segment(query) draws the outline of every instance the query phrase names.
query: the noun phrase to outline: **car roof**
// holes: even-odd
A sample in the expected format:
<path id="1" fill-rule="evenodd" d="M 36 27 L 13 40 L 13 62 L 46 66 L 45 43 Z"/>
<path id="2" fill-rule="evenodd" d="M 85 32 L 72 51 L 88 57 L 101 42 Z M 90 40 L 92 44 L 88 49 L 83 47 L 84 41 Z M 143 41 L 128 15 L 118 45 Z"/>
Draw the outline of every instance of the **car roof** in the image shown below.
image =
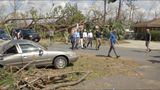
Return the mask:
<path id="1" fill-rule="evenodd" d="M 18 43 L 19 44 L 23 44 L 30 43 L 34 43 L 32 41 L 28 40 L 11 40 L 8 42 L 14 44 L 14 45 Z"/>
<path id="2" fill-rule="evenodd" d="M 0 51 L 1 55 L 6 49 L 8 49 L 13 46 L 17 44 L 32 44 L 30 43 L 34 44 L 34 42 L 27 40 L 6 40 L 8 41 L 3 41 L 5 42 L 1 43 L 0 47 Z"/>

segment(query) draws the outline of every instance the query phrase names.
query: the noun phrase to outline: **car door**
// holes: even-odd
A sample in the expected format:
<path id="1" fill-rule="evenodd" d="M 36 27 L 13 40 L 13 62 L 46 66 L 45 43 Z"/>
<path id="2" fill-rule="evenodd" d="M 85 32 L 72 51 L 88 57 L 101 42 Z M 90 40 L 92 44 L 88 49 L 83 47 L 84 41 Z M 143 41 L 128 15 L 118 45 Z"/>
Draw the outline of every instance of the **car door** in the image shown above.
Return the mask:
<path id="1" fill-rule="evenodd" d="M 3 60 L 0 62 L 4 64 L 2 65 L 11 65 L 18 66 L 22 66 L 22 59 L 21 52 L 20 54 L 17 46 L 18 45 L 14 45 L 12 46 L 5 51 L 4 50 L 3 56 Z"/>
<path id="2" fill-rule="evenodd" d="M 24 65 L 32 61 L 34 62 L 31 64 L 34 64 L 38 66 L 40 65 L 44 65 L 48 63 L 49 61 L 47 60 L 49 60 L 47 56 L 48 56 L 47 53 L 46 53 L 42 50 L 41 49 L 41 48 L 32 44 L 19 44 L 20 47 L 22 51 L 22 57 L 23 63 Z"/>

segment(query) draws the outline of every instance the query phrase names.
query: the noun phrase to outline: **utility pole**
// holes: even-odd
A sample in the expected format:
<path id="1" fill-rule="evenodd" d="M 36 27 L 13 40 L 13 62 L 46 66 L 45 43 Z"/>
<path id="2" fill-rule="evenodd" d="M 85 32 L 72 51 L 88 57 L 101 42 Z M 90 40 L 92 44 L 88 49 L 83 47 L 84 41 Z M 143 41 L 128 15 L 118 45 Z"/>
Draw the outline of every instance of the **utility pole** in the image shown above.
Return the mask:
<path id="1" fill-rule="evenodd" d="M 120 14 L 121 12 L 122 0 L 119 0 L 119 6 L 116 18 L 116 20 L 119 20 Z"/>

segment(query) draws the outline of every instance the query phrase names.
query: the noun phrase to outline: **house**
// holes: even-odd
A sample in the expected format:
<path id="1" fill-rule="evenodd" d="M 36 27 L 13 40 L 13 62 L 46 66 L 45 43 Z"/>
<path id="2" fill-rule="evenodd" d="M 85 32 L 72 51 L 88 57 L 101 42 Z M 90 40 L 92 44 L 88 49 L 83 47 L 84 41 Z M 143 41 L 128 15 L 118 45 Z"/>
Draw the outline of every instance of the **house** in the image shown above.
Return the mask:
<path id="1" fill-rule="evenodd" d="M 149 21 L 137 23 L 132 26 L 133 31 L 134 29 L 135 35 L 135 39 L 140 39 L 141 40 L 145 39 L 145 35 L 146 29 L 150 29 L 150 31 L 160 31 L 160 18 L 156 18 L 158 19 L 154 19 Z"/>

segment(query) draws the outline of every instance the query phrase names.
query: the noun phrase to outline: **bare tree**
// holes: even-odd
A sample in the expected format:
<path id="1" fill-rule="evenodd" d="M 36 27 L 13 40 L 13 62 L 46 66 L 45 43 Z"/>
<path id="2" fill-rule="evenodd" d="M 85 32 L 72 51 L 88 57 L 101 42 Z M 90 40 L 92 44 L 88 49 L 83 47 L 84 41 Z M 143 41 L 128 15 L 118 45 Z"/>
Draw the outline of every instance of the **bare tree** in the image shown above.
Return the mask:
<path id="1" fill-rule="evenodd" d="M 3 22 L 5 20 L 5 16 L 4 13 L 6 10 L 6 9 L 5 5 L 1 5 L 0 8 L 0 22 Z"/>
<path id="2" fill-rule="evenodd" d="M 20 0 L 10 0 L 10 5 L 13 9 L 13 14 L 14 12 L 13 17 L 16 18 L 17 12 L 17 11 L 22 5 L 22 1 Z"/>
<path id="3" fill-rule="evenodd" d="M 103 21 L 105 25 L 106 15 L 106 0 L 104 0 L 104 21 Z"/>

